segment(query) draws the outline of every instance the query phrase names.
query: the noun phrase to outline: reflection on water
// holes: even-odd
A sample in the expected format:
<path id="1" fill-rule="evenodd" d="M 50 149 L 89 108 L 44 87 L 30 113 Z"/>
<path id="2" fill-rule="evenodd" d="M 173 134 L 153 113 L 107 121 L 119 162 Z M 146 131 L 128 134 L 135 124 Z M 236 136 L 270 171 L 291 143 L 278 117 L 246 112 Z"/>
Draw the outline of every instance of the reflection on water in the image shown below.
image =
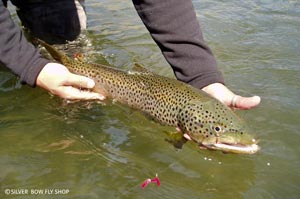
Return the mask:
<path id="1" fill-rule="evenodd" d="M 230 87 L 241 94 L 246 95 L 256 94 L 262 96 L 263 101 L 259 108 L 248 111 L 239 111 L 259 137 L 262 150 L 257 154 L 252 156 L 225 154 L 217 152 L 198 150 L 195 144 L 187 142 L 180 151 L 165 141 L 167 132 L 175 129 L 161 126 L 138 112 L 118 104 L 89 102 L 68 103 L 50 95 L 38 88 L 34 89 L 24 86 L 4 67 L 0 67 L 0 172 L 1 196 L 9 197 L 2 191 L 7 188 L 44 189 L 65 188 L 71 191 L 66 195 L 43 195 L 43 198 L 186 198 L 298 198 L 300 194 L 299 123 L 300 114 L 299 69 L 300 24 L 299 1 L 258 1 L 244 2 L 232 0 L 228 1 L 202 1 L 194 0 L 194 5 L 204 31 L 204 36 L 217 57 L 219 65 Z M 140 21 L 129 1 L 86 1 L 89 21 L 89 28 L 81 47 L 65 46 L 70 56 L 76 50 L 83 52 L 88 60 L 100 63 L 108 63 L 124 69 L 131 69 L 134 62 L 142 63 L 155 72 L 172 77 L 172 72 Z M 158 187 L 151 183 L 145 190 L 139 187 L 146 178 L 153 178 L 157 172 L 162 184 Z M 36 198 L 31 195 L 14 195 L 10 198 Z"/>

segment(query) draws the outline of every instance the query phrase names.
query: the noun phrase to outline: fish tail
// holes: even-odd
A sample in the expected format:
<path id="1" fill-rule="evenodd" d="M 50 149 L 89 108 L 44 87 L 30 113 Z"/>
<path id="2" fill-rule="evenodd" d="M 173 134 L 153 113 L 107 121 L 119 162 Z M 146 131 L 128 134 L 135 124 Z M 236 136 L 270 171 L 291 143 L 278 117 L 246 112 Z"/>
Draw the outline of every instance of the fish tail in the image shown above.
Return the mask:
<path id="1" fill-rule="evenodd" d="M 71 62 L 71 59 L 63 53 L 57 50 L 49 44 L 39 39 L 35 38 L 33 41 L 33 42 L 41 45 L 46 48 L 46 49 L 55 60 L 63 64 L 66 64 Z"/>

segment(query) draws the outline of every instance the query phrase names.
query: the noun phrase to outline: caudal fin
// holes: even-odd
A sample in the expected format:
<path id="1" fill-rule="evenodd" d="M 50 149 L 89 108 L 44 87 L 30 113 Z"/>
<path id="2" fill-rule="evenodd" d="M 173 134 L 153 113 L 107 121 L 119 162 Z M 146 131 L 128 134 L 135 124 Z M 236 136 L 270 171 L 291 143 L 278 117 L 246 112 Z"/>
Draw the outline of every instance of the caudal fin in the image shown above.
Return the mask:
<path id="1" fill-rule="evenodd" d="M 33 42 L 37 44 L 40 44 L 42 46 L 46 48 L 46 49 L 55 60 L 63 64 L 65 64 L 71 61 L 72 60 L 63 53 L 59 51 L 49 44 L 39 39 L 35 38 L 34 40 L 33 38 Z"/>

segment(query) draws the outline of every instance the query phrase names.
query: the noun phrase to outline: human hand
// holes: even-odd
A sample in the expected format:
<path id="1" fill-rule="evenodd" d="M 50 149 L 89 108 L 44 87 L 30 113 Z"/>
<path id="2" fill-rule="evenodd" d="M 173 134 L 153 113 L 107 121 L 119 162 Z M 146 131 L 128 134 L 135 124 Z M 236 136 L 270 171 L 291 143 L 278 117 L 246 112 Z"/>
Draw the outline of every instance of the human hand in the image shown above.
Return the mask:
<path id="1" fill-rule="evenodd" d="M 85 89 L 91 89 L 95 86 L 95 82 L 92 79 L 82 76 L 71 73 L 65 66 L 57 63 L 47 63 L 41 71 L 37 78 L 36 85 L 49 91 L 53 94 L 59 96 L 59 97 L 73 100 L 77 99 L 82 100 L 88 100 L 95 99 L 102 100 L 106 98 L 102 95 Z"/>
<path id="2" fill-rule="evenodd" d="M 260 102 L 261 100 L 259 96 L 247 97 L 243 97 L 235 94 L 227 88 L 227 87 L 220 83 L 213 83 L 201 89 L 210 95 L 214 97 L 223 103 L 230 107 L 240 109 L 244 109 L 244 110 L 253 108 L 257 106 Z"/>

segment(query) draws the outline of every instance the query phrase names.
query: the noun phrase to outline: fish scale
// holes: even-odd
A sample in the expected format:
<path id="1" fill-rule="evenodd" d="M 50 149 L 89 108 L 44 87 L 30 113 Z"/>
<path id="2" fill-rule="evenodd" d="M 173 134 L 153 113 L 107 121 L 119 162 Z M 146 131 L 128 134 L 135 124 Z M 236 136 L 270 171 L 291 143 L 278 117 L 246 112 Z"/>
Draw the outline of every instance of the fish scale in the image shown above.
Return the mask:
<path id="1" fill-rule="evenodd" d="M 187 84 L 174 79 L 157 75 L 137 65 L 137 71 L 124 71 L 113 67 L 100 64 L 91 63 L 87 63 L 80 59 L 71 59 L 51 46 L 41 40 L 37 41 L 46 48 L 53 58 L 67 67 L 71 72 L 91 78 L 95 81 L 95 86 L 93 90 L 126 105 L 139 110 L 149 115 L 154 119 L 162 124 L 177 127 L 192 140 L 199 144 L 203 148 L 235 153 L 253 154 L 259 150 L 257 142 L 249 132 L 247 132 L 244 121 L 239 118 L 232 110 L 214 98 L 202 91 Z"/>

